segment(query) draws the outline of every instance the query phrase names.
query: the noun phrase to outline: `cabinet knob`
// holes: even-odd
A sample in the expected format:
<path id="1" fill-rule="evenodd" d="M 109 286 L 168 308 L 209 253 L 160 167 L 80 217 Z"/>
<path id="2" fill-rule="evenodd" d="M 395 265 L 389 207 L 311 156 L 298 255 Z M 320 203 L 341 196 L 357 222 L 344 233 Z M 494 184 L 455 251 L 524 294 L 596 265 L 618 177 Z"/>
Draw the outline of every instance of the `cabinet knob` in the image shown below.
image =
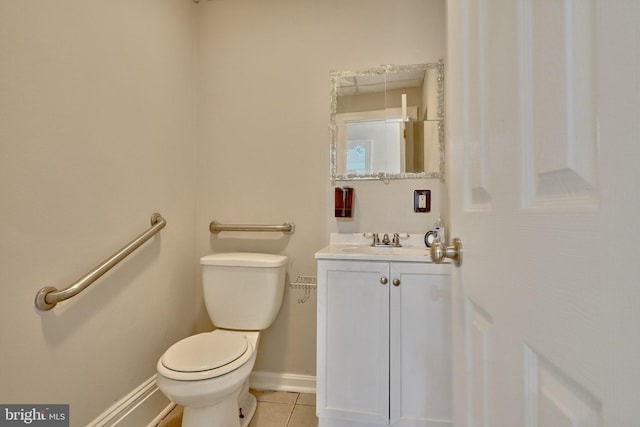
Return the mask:
<path id="1" fill-rule="evenodd" d="M 393 281 L 393 285 L 395 286 L 399 286 L 401 282 L 400 283 L 400 279 L 396 278 Z"/>
<path id="2" fill-rule="evenodd" d="M 380 282 L 381 284 L 386 285 L 388 282 L 388 278 L 386 277 L 382 277 L 380 280 Z"/>

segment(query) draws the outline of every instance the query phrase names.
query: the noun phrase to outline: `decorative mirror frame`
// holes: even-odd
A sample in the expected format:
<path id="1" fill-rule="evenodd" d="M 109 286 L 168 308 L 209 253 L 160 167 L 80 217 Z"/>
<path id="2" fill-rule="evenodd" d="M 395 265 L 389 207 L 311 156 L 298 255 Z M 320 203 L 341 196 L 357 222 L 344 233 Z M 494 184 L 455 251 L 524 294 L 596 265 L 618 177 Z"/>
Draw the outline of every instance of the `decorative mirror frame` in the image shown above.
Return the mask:
<path id="1" fill-rule="evenodd" d="M 374 68 L 356 71 L 330 71 L 330 119 L 329 123 L 330 145 L 330 177 L 332 183 L 336 181 L 369 180 L 381 180 L 387 182 L 392 179 L 405 179 L 434 178 L 444 182 L 445 170 L 444 115 L 444 65 L 442 59 L 437 63 L 418 64 L 398 66 L 394 65 L 384 65 Z M 439 170 L 435 172 L 423 172 L 389 173 L 381 172 L 369 174 L 338 174 L 337 169 L 338 160 L 337 155 L 337 125 L 336 121 L 338 94 L 338 83 L 340 78 L 346 77 L 384 75 L 388 73 L 408 72 L 417 70 L 428 69 L 438 68 L 437 80 L 438 116 L 439 151 L 440 155 Z"/>

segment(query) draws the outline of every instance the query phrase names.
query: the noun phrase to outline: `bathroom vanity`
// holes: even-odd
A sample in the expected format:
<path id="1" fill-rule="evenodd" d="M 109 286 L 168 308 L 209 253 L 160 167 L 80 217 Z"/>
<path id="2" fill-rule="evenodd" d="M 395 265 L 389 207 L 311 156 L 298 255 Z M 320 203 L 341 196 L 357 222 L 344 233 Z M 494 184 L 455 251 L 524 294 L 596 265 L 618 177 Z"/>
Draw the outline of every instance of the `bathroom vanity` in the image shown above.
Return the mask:
<path id="1" fill-rule="evenodd" d="M 361 235 L 332 234 L 330 245 L 316 253 L 318 269 L 317 413 L 320 427 L 359 427 L 389 425 L 393 426 L 434 427 L 451 426 L 450 264 L 432 264 L 422 236 L 407 236 L 402 243 L 403 247 L 374 247 Z"/>

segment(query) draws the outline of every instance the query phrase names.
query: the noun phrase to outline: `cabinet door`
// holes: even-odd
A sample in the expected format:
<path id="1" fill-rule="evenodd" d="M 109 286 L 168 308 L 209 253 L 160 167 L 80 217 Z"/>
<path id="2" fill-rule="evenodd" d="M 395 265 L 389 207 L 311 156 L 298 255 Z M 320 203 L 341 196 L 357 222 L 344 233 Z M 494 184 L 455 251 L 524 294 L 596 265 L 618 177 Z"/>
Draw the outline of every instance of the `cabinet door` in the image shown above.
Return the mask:
<path id="1" fill-rule="evenodd" d="M 451 426 L 452 391 L 451 387 L 452 369 L 450 314 L 450 280 L 448 275 L 427 274 L 428 265 L 416 263 L 392 263 L 390 274 L 390 292 L 391 322 L 390 326 L 391 398 L 391 425 L 398 427 L 404 426 L 419 427 L 440 427 Z"/>
<path id="2" fill-rule="evenodd" d="M 387 424 L 389 417 L 389 270 L 387 262 L 348 262 L 319 260 L 318 265 L 318 319 L 317 378 L 317 414 L 321 417 L 374 424 Z"/>

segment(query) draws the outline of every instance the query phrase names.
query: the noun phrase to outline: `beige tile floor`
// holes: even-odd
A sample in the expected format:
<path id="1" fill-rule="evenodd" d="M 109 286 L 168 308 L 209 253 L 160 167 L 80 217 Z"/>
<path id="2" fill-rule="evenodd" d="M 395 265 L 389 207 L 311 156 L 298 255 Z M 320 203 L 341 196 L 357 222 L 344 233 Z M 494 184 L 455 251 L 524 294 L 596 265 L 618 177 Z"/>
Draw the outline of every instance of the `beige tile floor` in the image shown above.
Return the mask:
<path id="1" fill-rule="evenodd" d="M 318 420 L 315 414 L 315 394 L 288 392 L 250 390 L 256 396 L 258 403 L 256 413 L 248 427 L 318 427 Z M 177 407 L 160 422 L 159 427 L 180 427 L 182 418 L 182 407 Z"/>

